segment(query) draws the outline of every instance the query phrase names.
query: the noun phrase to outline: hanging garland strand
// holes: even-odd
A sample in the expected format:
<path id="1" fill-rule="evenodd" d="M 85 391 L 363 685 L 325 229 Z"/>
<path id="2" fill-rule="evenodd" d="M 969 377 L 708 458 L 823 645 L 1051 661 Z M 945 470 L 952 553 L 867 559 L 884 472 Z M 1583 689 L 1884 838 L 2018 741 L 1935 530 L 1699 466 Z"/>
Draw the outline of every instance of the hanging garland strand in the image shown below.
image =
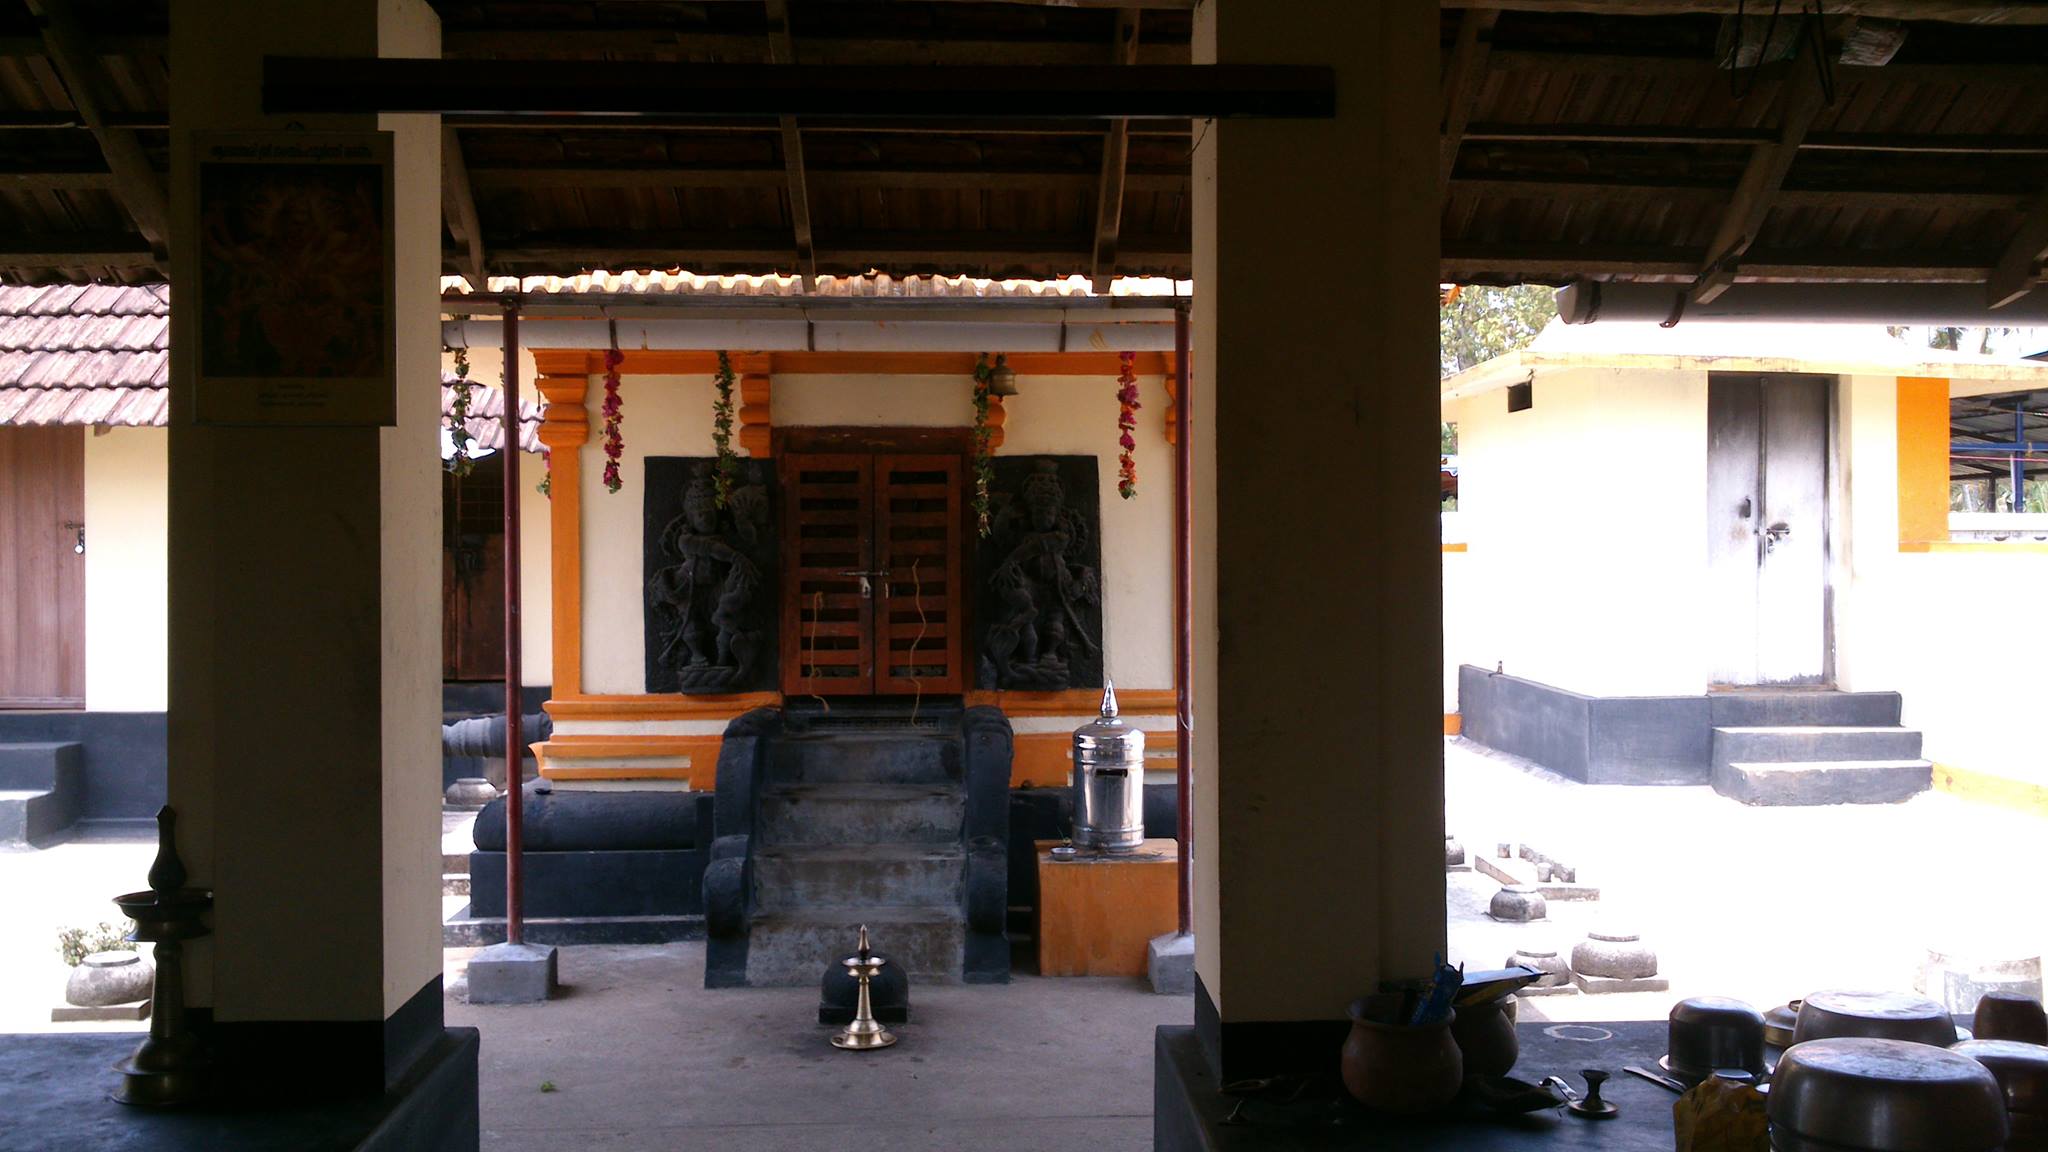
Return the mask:
<path id="1" fill-rule="evenodd" d="M 985 352 L 979 356 L 973 372 L 974 384 L 972 394 L 974 412 L 973 431 L 974 453 L 974 487 L 973 506 L 976 516 L 977 534 L 985 539 L 991 532 L 991 504 L 990 491 L 992 476 L 991 447 L 991 431 L 987 423 L 989 413 L 993 369 Z"/>
<path id="2" fill-rule="evenodd" d="M 1121 498 L 1130 499 L 1135 496 L 1137 488 L 1137 474 L 1133 455 L 1136 445 L 1133 433 L 1136 426 L 1135 413 L 1141 406 L 1134 368 L 1134 353 L 1126 351 L 1120 353 L 1120 370 L 1117 393 L 1120 409 L 1118 421 L 1120 453 L 1118 490 Z"/>
<path id="3" fill-rule="evenodd" d="M 604 398 L 601 411 L 604 418 L 603 449 L 607 459 L 603 472 L 603 480 L 608 493 L 617 493 L 623 486 L 620 465 L 623 453 L 622 422 L 622 406 L 618 366 L 623 360 L 623 353 L 615 345 L 605 353 Z"/>
<path id="4" fill-rule="evenodd" d="M 718 354 L 713 436 L 716 448 L 715 489 L 715 505 L 721 509 L 727 506 L 739 466 L 737 456 L 731 445 L 735 411 L 734 398 L 735 377 L 728 352 L 721 350 Z"/>
<path id="5" fill-rule="evenodd" d="M 541 495 L 551 499 L 552 491 L 552 462 L 550 449 L 543 447 L 541 451 L 544 471 L 542 479 L 536 486 L 536 491 Z"/>
<path id="6" fill-rule="evenodd" d="M 454 451 L 446 466 L 447 470 L 458 478 L 466 477 L 473 471 L 474 461 L 470 449 L 473 438 L 467 429 L 472 395 L 472 386 L 468 379 L 470 368 L 466 346 L 453 350 L 456 379 L 452 387 L 453 399 L 447 425 Z"/>

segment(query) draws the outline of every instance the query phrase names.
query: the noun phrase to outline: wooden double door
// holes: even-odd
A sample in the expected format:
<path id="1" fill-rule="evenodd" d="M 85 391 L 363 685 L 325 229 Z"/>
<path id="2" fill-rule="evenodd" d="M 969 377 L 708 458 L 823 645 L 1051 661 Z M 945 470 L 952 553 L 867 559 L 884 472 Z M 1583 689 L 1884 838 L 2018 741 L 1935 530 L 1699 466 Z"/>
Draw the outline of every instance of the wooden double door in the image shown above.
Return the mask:
<path id="1" fill-rule="evenodd" d="M 85 429 L 73 426 L 0 426 L 0 708 L 79 708 L 84 706 L 84 625 L 85 611 L 83 510 Z"/>
<path id="2" fill-rule="evenodd" d="M 789 695 L 902 695 L 964 692 L 967 682 L 965 665 L 963 457 L 957 453 L 834 451 L 785 453 L 779 457 L 782 500 L 781 661 L 783 691 Z"/>

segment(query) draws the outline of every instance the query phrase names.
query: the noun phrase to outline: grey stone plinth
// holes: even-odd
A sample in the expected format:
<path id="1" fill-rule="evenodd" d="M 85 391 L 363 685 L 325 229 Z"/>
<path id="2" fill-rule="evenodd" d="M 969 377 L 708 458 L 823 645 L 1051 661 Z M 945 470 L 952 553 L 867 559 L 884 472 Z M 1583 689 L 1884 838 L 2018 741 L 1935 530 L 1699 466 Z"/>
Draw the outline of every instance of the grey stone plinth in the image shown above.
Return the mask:
<path id="1" fill-rule="evenodd" d="M 1522 885 L 1508 885 L 1494 895 L 1489 906 L 1489 913 L 1494 919 L 1511 922 L 1527 922 L 1544 919 L 1547 915 L 1547 904 L 1542 893 L 1532 886 Z"/>
<path id="2" fill-rule="evenodd" d="M 149 999 L 153 985 L 153 966 L 133 951 L 108 951 L 90 954 L 72 970 L 66 984 L 65 999 L 72 1006 L 94 1008 L 131 1004 Z"/>
<path id="3" fill-rule="evenodd" d="M 1458 870 L 1467 870 L 1465 846 L 1453 836 L 1446 835 L 1445 840 L 1445 862 L 1447 869 Z"/>
<path id="4" fill-rule="evenodd" d="M 150 1001 L 144 1000 L 137 1003 L 95 1007 L 86 1007 L 67 1005 L 53 1008 L 50 1016 L 52 1023 L 89 1022 L 125 1022 L 146 1020 L 150 1013 Z"/>
<path id="5" fill-rule="evenodd" d="M 469 1001 L 474 1004 L 529 1003 L 550 1000 L 557 988 L 557 949 L 551 946 L 506 943 L 493 945 L 480 950 L 470 961 L 467 972 Z"/>
<path id="6" fill-rule="evenodd" d="M 498 790 L 488 779 L 477 777 L 463 777 L 449 785 L 444 792 L 444 802 L 446 806 L 459 809 L 480 809 L 498 797 Z"/>
<path id="7" fill-rule="evenodd" d="M 1604 930 L 1591 933 L 1573 949 L 1571 967 L 1578 975 L 1621 981 L 1635 981 L 1657 976 L 1658 960 L 1654 950 L 1643 944 L 1636 934 Z"/>
<path id="8" fill-rule="evenodd" d="M 1588 994 L 1661 991 L 1666 991 L 1670 988 L 1668 979 L 1659 977 L 1620 979 L 1592 976 L 1581 973 L 1574 973 L 1572 979 L 1578 990 Z"/>
<path id="9" fill-rule="evenodd" d="M 1152 938 L 1148 946 L 1148 977 L 1155 994 L 1192 995 L 1195 988 L 1195 945 L 1193 934 L 1168 933 Z"/>

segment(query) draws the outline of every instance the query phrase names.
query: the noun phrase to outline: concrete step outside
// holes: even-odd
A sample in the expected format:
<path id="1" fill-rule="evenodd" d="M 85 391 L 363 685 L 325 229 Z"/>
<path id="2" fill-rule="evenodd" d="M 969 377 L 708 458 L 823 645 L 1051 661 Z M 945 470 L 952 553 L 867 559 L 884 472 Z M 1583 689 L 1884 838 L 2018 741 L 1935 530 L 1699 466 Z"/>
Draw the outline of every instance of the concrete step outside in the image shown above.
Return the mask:
<path id="1" fill-rule="evenodd" d="M 957 845 L 964 825 L 965 790 L 950 784 L 779 784 L 763 791 L 758 826 L 759 842 L 763 847 L 890 844 Z"/>
<path id="2" fill-rule="evenodd" d="M 1932 763 L 1923 759 L 1871 760 L 1717 764 L 1711 784 L 1716 792 L 1745 804 L 1756 806 L 1816 806 L 1820 805 L 1898 803 L 1930 789 Z"/>
<path id="3" fill-rule="evenodd" d="M 907 970 L 914 981 L 959 982 L 964 964 L 965 922 L 957 911 L 926 908 L 875 906 L 820 906 L 799 911 L 756 914 L 750 925 L 746 975 L 749 985 L 817 987 L 828 964 L 853 954 L 860 925 L 868 925 L 872 949 Z"/>
<path id="4" fill-rule="evenodd" d="M 958 740 L 938 736 L 885 733 L 844 733 L 825 738 L 798 738 L 775 743 L 769 774 L 770 783 L 856 783 L 869 784 L 954 782 L 962 779 Z"/>
<path id="5" fill-rule="evenodd" d="M 1713 727 L 1814 726 L 1884 727 L 1898 726 L 1902 716 L 1902 698 L 1897 692 L 1788 691 L 1780 692 L 1735 691 L 1710 694 L 1710 716 Z"/>
<path id="6" fill-rule="evenodd" d="M 0 744 L 0 791 L 42 792 L 58 790 L 60 775 L 83 770 L 83 746 L 75 742 L 24 742 Z"/>
<path id="7" fill-rule="evenodd" d="M 1717 727 L 1713 735 L 1713 763 L 1717 771 L 1723 766 L 1736 763 L 1806 763 L 1832 761 L 1887 761 L 1916 760 L 1922 755 L 1920 731 L 1899 727 L 1778 726 L 1774 727 Z"/>
<path id="8" fill-rule="evenodd" d="M 961 906 L 966 854 L 956 845 L 869 845 L 865 846 L 788 846 L 758 850 L 754 860 L 757 907 L 769 911 L 787 911 L 824 906 L 860 907 L 866 905 L 956 909 Z"/>

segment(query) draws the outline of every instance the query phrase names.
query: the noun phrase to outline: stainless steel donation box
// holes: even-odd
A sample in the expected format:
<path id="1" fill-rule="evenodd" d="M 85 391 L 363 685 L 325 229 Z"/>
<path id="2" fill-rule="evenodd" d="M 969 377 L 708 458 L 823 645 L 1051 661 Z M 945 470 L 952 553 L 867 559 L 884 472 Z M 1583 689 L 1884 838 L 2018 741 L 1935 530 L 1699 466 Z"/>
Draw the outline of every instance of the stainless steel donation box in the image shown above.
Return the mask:
<path id="1" fill-rule="evenodd" d="M 1124 725 L 1119 716 L 1113 683 L 1106 683 L 1099 717 L 1075 730 L 1072 745 L 1075 822 L 1072 838 L 1075 846 L 1117 852 L 1134 850 L 1143 843 L 1144 732 Z"/>

